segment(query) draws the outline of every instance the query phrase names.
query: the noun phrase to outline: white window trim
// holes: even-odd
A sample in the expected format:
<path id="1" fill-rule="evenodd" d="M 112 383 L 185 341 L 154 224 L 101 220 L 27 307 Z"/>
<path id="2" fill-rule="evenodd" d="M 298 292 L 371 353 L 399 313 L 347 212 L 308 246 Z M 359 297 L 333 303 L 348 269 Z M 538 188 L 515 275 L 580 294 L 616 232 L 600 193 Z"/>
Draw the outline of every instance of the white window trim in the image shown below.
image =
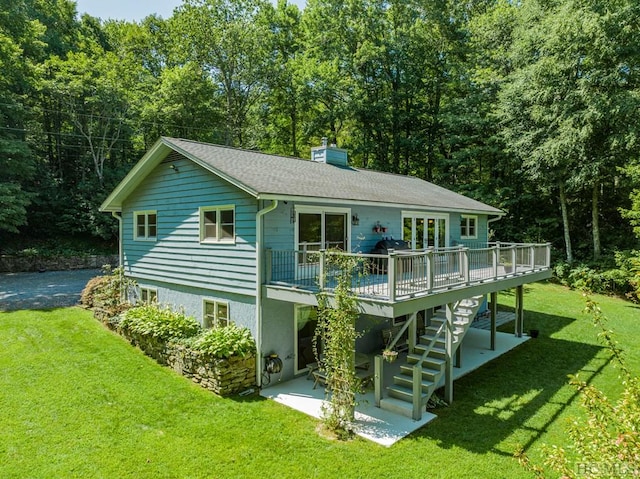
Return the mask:
<path id="1" fill-rule="evenodd" d="M 214 322 L 210 326 L 206 326 L 206 308 L 208 302 L 214 305 L 214 315 L 217 315 L 217 309 L 219 305 L 225 305 L 227 309 L 227 316 L 226 320 L 228 325 L 232 324 L 231 315 L 231 311 L 230 307 L 229 302 L 212 298 L 203 298 L 202 305 L 202 309 L 203 313 L 202 320 L 203 327 L 210 328 L 216 328 L 225 327 L 218 324 L 218 318 L 216 317 L 213 318 Z"/>
<path id="2" fill-rule="evenodd" d="M 294 248 L 299 249 L 299 231 L 298 226 L 300 213 L 313 213 L 322 214 L 322 229 L 324 232 L 324 214 L 329 213 L 329 214 L 333 213 L 346 214 L 346 252 L 351 252 L 351 208 L 324 207 L 301 205 L 295 205 L 295 215 L 296 224 L 294 227 Z"/>
<path id="3" fill-rule="evenodd" d="M 478 239 L 478 215 L 473 215 L 463 214 L 460 216 L 461 220 L 466 220 L 466 231 L 469 232 L 469 220 L 474 220 L 474 235 L 463 235 L 461 226 L 460 237 L 462 239 Z"/>
<path id="4" fill-rule="evenodd" d="M 236 241 L 237 225 L 235 205 L 221 205 L 217 206 L 199 207 L 199 233 L 200 243 L 205 244 L 235 244 Z M 227 211 L 232 209 L 233 213 L 233 223 L 234 231 L 233 238 L 227 238 L 221 239 L 221 223 L 219 219 L 221 211 Z M 209 238 L 205 238 L 204 216 L 205 212 L 209 212 L 212 211 L 216 211 L 217 215 L 216 232 L 216 239 Z"/>
<path id="5" fill-rule="evenodd" d="M 157 302 L 157 293 L 158 293 L 157 289 L 153 288 L 145 287 L 139 287 L 140 291 L 140 302 L 145 304 L 149 304 L 153 302 Z M 155 300 L 151 302 L 148 298 L 145 302 L 143 299 L 143 292 L 147 292 L 147 299 L 152 293 L 154 296 Z"/>
<path id="6" fill-rule="evenodd" d="M 157 210 L 144 210 L 140 211 L 133 211 L 133 226 L 134 240 L 139 241 L 157 241 L 158 233 L 158 217 Z M 156 215 L 156 236 L 149 236 L 148 215 Z M 138 215 L 145 215 L 145 236 L 138 236 Z"/>

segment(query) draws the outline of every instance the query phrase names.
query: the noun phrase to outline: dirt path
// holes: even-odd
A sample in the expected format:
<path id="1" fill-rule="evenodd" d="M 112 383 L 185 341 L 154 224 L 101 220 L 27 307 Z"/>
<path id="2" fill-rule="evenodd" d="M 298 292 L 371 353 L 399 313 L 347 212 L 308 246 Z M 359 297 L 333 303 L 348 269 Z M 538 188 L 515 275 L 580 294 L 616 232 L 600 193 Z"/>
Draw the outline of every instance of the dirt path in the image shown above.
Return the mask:
<path id="1" fill-rule="evenodd" d="M 0 311 L 9 311 L 23 309 L 45 309 L 70 306 L 78 303 L 82 290 L 90 278 L 101 274 L 101 270 L 83 270 L 59 271 L 36 273 L 16 273 L 0 274 Z"/>

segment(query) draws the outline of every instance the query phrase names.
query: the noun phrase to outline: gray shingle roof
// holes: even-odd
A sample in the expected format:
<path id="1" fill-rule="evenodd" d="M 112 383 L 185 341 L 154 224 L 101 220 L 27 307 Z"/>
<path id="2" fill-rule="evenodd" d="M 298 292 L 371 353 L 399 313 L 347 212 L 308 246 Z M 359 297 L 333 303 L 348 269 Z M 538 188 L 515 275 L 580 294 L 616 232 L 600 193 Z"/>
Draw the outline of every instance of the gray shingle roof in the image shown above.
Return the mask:
<path id="1" fill-rule="evenodd" d="M 491 214 L 504 214 L 501 210 L 417 178 L 350 167 L 346 168 L 295 158 L 279 156 L 174 138 L 162 138 L 166 145 L 219 173 L 258 197 L 273 196 L 309 198 L 364 202 L 379 204 L 395 204 L 406 207 L 416 206 L 445 210 L 479 212 Z"/>

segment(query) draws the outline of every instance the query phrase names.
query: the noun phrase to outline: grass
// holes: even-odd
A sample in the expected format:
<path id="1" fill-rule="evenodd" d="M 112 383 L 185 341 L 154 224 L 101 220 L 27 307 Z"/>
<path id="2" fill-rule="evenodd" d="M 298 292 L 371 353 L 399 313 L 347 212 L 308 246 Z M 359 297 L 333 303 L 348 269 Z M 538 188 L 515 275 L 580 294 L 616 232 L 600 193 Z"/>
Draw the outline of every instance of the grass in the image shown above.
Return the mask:
<path id="1" fill-rule="evenodd" d="M 0 313 L 0 336 L 3 340 L 0 359 L 0 478 L 136 478 L 341 477 L 348 478 L 443 477 L 505 478 L 530 477 L 511 456 L 518 443 L 524 445 L 534 460 L 540 463 L 542 443 L 565 445 L 564 428 L 567 418 L 580 415 L 574 390 L 567 385 L 567 374 L 578 372 L 613 396 L 619 389 L 616 370 L 608 364 L 608 356 L 598 343 L 590 319 L 581 313 L 583 302 L 579 294 L 554 285 L 543 284 L 530 286 L 525 291 L 526 327 L 540 329 L 540 336 L 455 383 L 455 403 L 437 411 L 438 419 L 392 447 L 385 448 L 358 438 L 348 442 L 333 442 L 319 437 L 315 430 L 318 421 L 276 403 L 258 398 L 222 399 L 153 362 L 95 321 L 88 312 L 77 308 Z M 637 331 L 638 307 L 614 298 L 597 297 L 635 372 L 640 370 L 640 353 L 633 349 L 640 338 Z M 513 306 L 513 295 L 501 295 L 502 308 Z"/>

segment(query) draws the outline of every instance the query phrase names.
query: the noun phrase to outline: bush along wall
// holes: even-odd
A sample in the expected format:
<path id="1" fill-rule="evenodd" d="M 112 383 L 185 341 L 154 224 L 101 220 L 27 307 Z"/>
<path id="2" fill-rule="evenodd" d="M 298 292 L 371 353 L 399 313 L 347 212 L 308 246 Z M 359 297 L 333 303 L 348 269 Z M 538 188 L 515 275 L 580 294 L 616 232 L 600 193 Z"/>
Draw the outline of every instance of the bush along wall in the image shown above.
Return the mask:
<path id="1" fill-rule="evenodd" d="M 211 391 L 222 396 L 229 396 L 246 390 L 255 385 L 256 364 L 255 343 L 248 330 L 231 325 L 225 328 L 202 331 L 197 321 L 183 313 L 153 304 L 144 304 L 127 310 L 118 316 L 108 315 L 104 309 L 98 308 L 94 309 L 94 315 L 111 329 L 117 332 L 159 363 L 167 366 Z"/>

